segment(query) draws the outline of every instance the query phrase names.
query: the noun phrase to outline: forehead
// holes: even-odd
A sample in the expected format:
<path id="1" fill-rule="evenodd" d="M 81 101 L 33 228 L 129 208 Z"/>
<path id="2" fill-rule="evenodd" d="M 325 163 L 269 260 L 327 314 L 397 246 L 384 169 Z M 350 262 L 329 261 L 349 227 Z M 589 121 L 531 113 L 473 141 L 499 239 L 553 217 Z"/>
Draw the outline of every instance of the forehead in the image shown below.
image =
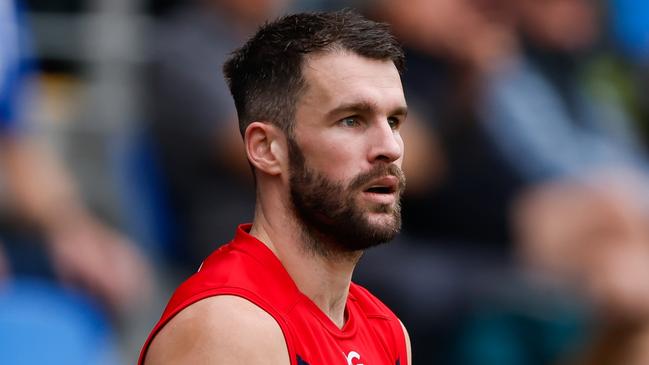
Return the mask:
<path id="1" fill-rule="evenodd" d="M 307 87 L 299 102 L 298 108 L 315 108 L 324 112 L 345 103 L 357 102 L 381 106 L 382 108 L 391 109 L 402 107 L 406 104 L 399 73 L 392 61 L 388 60 L 377 60 L 364 57 L 351 52 L 336 51 L 309 55 L 305 60 L 302 72 Z"/>

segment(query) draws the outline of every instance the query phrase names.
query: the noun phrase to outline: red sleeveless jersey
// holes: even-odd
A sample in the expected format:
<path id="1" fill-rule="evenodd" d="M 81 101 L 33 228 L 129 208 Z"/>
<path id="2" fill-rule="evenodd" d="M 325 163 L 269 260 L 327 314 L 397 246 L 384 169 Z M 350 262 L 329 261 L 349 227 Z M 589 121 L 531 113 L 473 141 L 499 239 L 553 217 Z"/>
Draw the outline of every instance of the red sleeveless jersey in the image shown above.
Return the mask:
<path id="1" fill-rule="evenodd" d="M 241 225 L 237 230 L 234 240 L 215 251 L 204 262 L 199 271 L 182 284 L 173 295 L 162 316 L 144 345 L 140 354 L 139 365 L 143 364 L 147 349 L 155 335 L 180 311 L 199 300 L 218 295 L 235 295 L 247 299 L 271 315 L 278 323 L 284 335 L 291 365 L 407 365 L 407 358 L 405 337 L 399 320 L 386 306 L 364 288 L 352 283 L 346 305 L 347 321 L 341 330 L 307 297 L 301 293 L 279 260 L 268 247 L 247 233 L 252 225 Z"/>

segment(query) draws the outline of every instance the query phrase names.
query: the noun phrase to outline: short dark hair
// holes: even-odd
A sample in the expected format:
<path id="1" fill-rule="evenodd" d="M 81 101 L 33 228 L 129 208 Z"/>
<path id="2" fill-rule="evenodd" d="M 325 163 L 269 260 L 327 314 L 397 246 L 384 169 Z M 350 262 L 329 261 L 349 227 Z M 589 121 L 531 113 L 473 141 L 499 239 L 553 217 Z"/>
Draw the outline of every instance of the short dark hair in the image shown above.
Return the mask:
<path id="1" fill-rule="evenodd" d="M 347 9 L 334 12 L 312 13 L 303 13 L 285 16 L 261 26 L 254 36 L 242 47 L 234 52 L 224 65 L 223 70 L 237 109 L 240 130 L 243 135 L 248 125 L 254 121 L 268 121 L 276 125 L 288 134 L 292 133 L 295 110 L 299 95 L 306 87 L 302 72 L 305 55 L 318 52 L 349 51 L 368 58 L 382 60 L 391 60 L 401 73 L 404 68 L 404 56 L 402 48 L 385 23 L 378 23 L 367 19 L 353 11 Z"/>

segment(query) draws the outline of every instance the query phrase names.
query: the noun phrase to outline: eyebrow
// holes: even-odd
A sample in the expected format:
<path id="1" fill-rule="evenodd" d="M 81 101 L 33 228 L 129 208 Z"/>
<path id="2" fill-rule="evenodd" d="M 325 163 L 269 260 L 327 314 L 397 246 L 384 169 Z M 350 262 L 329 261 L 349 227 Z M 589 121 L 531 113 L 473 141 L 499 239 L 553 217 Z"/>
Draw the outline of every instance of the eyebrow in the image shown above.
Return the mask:
<path id="1" fill-rule="evenodd" d="M 327 118 L 332 118 L 338 115 L 351 113 L 356 114 L 369 113 L 377 109 L 377 104 L 372 102 L 366 101 L 356 102 L 346 103 L 339 106 L 333 109 L 327 113 Z M 405 106 L 399 106 L 391 111 L 389 114 L 391 116 L 401 116 L 406 117 L 408 113 L 408 108 Z"/>

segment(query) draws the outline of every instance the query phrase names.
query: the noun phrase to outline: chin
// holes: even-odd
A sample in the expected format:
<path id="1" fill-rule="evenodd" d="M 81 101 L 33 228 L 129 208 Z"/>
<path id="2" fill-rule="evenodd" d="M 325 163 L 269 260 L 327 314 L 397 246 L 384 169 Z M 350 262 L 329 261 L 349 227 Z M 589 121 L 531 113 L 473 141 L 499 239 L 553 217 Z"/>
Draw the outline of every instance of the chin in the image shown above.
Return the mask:
<path id="1" fill-rule="evenodd" d="M 399 218 L 392 212 L 373 213 L 369 213 L 366 217 L 366 223 L 368 227 L 375 232 L 390 231 L 390 232 L 399 231 L 401 227 L 401 222 Z"/>

